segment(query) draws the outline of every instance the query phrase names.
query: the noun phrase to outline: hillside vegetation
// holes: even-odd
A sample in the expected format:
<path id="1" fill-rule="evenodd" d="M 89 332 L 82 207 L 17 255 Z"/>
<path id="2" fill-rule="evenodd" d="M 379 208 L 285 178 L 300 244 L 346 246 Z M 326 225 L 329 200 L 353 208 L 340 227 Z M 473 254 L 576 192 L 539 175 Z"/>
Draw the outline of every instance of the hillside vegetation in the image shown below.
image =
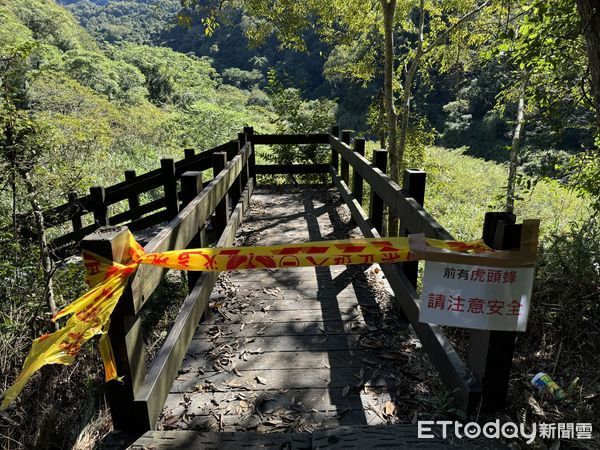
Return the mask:
<path id="1" fill-rule="evenodd" d="M 182 148 L 207 149 L 233 138 L 245 124 L 253 124 L 259 130 L 269 130 L 270 111 L 260 106 L 249 104 L 250 94 L 223 82 L 221 75 L 212 67 L 210 59 L 187 56 L 169 49 L 128 43 L 117 46 L 100 46 L 73 18 L 70 14 L 51 0 L 17 0 L 8 3 L 0 9 L 0 53 L 8 70 L 4 83 L 11 91 L 16 104 L 27 109 L 52 140 L 52 154 L 43 155 L 47 162 L 38 166 L 37 171 L 44 171 L 44 179 L 56 193 L 83 190 L 93 184 L 111 184 L 122 178 L 123 169 L 137 169 L 143 171 L 154 168 L 161 157 L 181 157 Z M 63 202 L 62 198 L 47 198 L 48 203 Z"/>
<path id="2" fill-rule="evenodd" d="M 122 180 L 124 169 L 134 169 L 141 173 L 158 167 L 160 157 L 182 158 L 184 148 L 207 149 L 234 138 L 244 125 L 253 124 L 258 131 L 271 132 L 273 112 L 264 106 L 253 104 L 249 93 L 225 82 L 213 67 L 210 59 L 181 54 L 169 49 L 128 42 L 111 45 L 100 44 L 64 9 L 52 0 L 0 0 L 0 146 L 2 150 L 0 206 L 0 250 L 4 257 L 0 265 L 0 296 L 3 306 L 0 316 L 0 390 L 4 391 L 13 381 L 34 338 L 53 329 L 46 300 L 47 274 L 40 265 L 40 251 L 35 242 L 15 240 L 11 224 L 16 213 L 31 213 L 33 206 L 44 208 L 64 203 L 68 192 L 86 193 L 91 185 L 110 185 Z M 79 433 L 100 412 L 100 426 L 107 415 L 100 391 L 102 376 L 95 349 L 86 349 L 74 371 L 55 366 L 44 370 L 23 396 L 19 405 L 10 411 L 11 420 L 0 422 L 1 447 L 52 448 L 68 447 L 77 440 Z M 85 290 L 79 266 L 62 265 L 52 269 L 53 299 L 60 308 Z"/>

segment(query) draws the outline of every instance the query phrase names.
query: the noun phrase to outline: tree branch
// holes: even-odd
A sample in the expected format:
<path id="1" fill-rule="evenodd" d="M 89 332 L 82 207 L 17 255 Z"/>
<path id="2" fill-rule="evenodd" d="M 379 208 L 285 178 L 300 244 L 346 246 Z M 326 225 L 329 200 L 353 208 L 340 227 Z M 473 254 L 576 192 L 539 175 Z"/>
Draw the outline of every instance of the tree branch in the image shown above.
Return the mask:
<path id="1" fill-rule="evenodd" d="M 490 0 L 486 0 L 480 5 L 474 9 L 464 15 L 456 22 L 446 29 L 433 43 L 428 46 L 423 50 L 423 54 L 426 54 L 432 50 L 436 47 L 442 44 L 450 33 L 456 28 L 469 19 L 478 13 L 490 3 Z"/>

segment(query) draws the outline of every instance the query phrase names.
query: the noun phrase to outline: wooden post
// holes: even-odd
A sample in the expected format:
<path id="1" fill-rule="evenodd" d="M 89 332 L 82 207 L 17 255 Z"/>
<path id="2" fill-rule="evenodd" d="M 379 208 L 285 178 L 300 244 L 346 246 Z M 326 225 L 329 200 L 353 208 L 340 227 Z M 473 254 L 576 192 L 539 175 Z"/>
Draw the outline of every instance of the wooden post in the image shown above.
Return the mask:
<path id="1" fill-rule="evenodd" d="M 105 195 L 105 189 L 100 186 L 92 186 L 89 190 L 91 199 L 93 214 L 95 223 L 99 226 L 105 226 L 109 225 Z"/>
<path id="2" fill-rule="evenodd" d="M 228 195 L 226 194 L 219 203 L 215 210 L 213 218 L 213 229 L 215 232 L 217 242 L 218 240 L 227 226 L 229 214 L 229 210 Z M 227 153 L 223 152 L 217 152 L 213 154 L 213 173 L 215 178 L 224 168 L 227 160 Z"/>
<path id="3" fill-rule="evenodd" d="M 424 205 L 424 201 L 426 181 L 426 172 L 414 169 L 405 169 L 403 177 L 403 189 L 407 195 L 413 198 L 422 206 Z M 418 261 L 401 263 L 403 272 L 410 282 L 416 289 L 418 274 Z M 406 236 L 413 231 L 401 226 L 401 236 Z"/>
<path id="4" fill-rule="evenodd" d="M 248 160 L 242 169 L 240 176 L 241 192 L 242 194 L 244 190 L 249 178 L 250 178 Z M 238 133 L 238 153 L 243 149 L 246 144 L 247 140 L 245 133 Z"/>
<path id="5" fill-rule="evenodd" d="M 230 161 L 236 156 L 239 149 L 238 146 L 238 141 L 236 140 L 230 140 L 228 144 L 226 152 L 227 154 L 227 161 Z"/>
<path id="6" fill-rule="evenodd" d="M 362 178 L 355 168 L 353 168 L 353 175 L 352 192 L 355 199 L 362 205 L 363 203 L 363 187 L 364 187 Z M 356 138 L 354 141 L 354 151 L 364 157 L 365 151 L 365 138 Z"/>
<path id="7" fill-rule="evenodd" d="M 238 138 L 239 146 L 240 148 L 244 146 L 246 142 L 246 137 L 245 133 L 238 133 Z"/>
<path id="8" fill-rule="evenodd" d="M 342 180 L 348 185 L 349 183 L 349 164 L 346 159 L 342 157 L 341 160 L 341 167 L 340 171 Z M 350 130 L 342 130 L 342 141 L 349 146 L 351 141 L 352 131 Z"/>
<path id="9" fill-rule="evenodd" d="M 384 205 L 383 199 L 379 197 L 373 189 L 371 189 L 371 201 L 369 213 L 371 221 L 374 227 L 382 234 L 383 227 Z M 383 149 L 378 149 L 373 152 L 373 164 L 384 173 L 386 173 L 387 159 L 387 151 Z"/>
<path id="10" fill-rule="evenodd" d="M 186 206 L 199 194 L 203 187 L 202 176 L 202 172 L 198 171 L 189 171 L 182 174 L 181 178 L 182 194 L 182 210 Z M 206 246 L 206 235 L 205 226 L 201 225 L 199 231 L 191 240 L 187 248 L 202 248 Z M 187 271 L 188 291 L 191 292 L 195 286 L 200 276 L 200 272 L 194 271 Z"/>
<path id="11" fill-rule="evenodd" d="M 127 315 L 127 310 L 132 310 L 125 296 L 119 302 L 112 314 L 109 332 L 109 337 L 112 347 L 118 376 L 122 377 L 122 381 L 114 380 L 107 383 L 107 398 L 112 417 L 114 428 L 118 430 L 135 431 L 143 431 L 151 429 L 154 425 L 149 423 L 148 410 L 134 403 L 135 392 L 139 389 L 146 375 L 145 348 L 141 328 L 141 321 L 139 316 Z M 109 260 L 125 264 L 129 259 L 129 247 L 128 232 L 126 227 L 101 228 L 84 238 L 81 242 L 82 250 L 92 252 Z"/>
<path id="12" fill-rule="evenodd" d="M 247 138 L 247 141 L 250 142 L 251 149 L 251 153 L 248 164 L 249 166 L 249 177 L 254 179 L 254 184 L 256 187 L 256 168 L 255 170 L 256 162 L 255 147 L 253 141 L 254 131 L 253 127 L 244 127 L 244 132 Z"/>
<path id="13" fill-rule="evenodd" d="M 129 210 L 134 210 L 140 206 L 138 193 L 132 190 L 128 196 L 128 202 Z M 125 180 L 129 182 L 133 182 L 136 177 L 136 170 L 125 170 Z M 134 214 L 131 218 L 131 220 L 135 220 L 139 218 L 141 214 Z"/>
<path id="14" fill-rule="evenodd" d="M 68 192 L 69 213 L 74 231 L 82 228 L 83 226 L 81 214 L 80 209 L 78 202 L 78 196 L 76 192 Z"/>
<path id="15" fill-rule="evenodd" d="M 231 206 L 233 208 L 235 208 L 243 190 L 243 187 L 241 190 L 241 172 L 234 182 L 229 191 Z M 233 140 L 229 142 L 228 151 L 227 149 L 228 160 L 230 161 L 238 154 L 239 150 L 238 140 Z"/>
<path id="16" fill-rule="evenodd" d="M 191 148 L 187 148 L 189 149 L 184 149 L 184 158 L 186 159 L 190 159 L 194 157 L 195 155 L 195 150 Z"/>
<path id="17" fill-rule="evenodd" d="M 482 383 L 482 393 L 481 406 L 482 410 L 496 410 L 505 407 L 516 336 L 516 332 L 506 331 L 471 330 L 468 357 L 468 366 L 473 373 Z M 504 212 L 492 212 L 485 215 L 483 238 L 485 243 L 494 249 L 503 250 L 516 249 L 520 248 L 521 225 L 515 225 L 515 215 Z"/>
<path id="18" fill-rule="evenodd" d="M 332 151 L 331 165 L 334 167 L 336 173 L 338 173 L 339 169 L 339 156 L 336 150 L 332 147 L 331 151 Z M 340 128 L 336 125 L 334 125 L 331 129 L 331 135 L 338 139 L 339 136 Z"/>
<path id="19" fill-rule="evenodd" d="M 173 159 L 161 159 L 161 174 L 163 182 L 164 192 L 168 217 L 169 221 L 179 213 L 178 195 L 177 182 L 175 168 L 175 163 Z"/>

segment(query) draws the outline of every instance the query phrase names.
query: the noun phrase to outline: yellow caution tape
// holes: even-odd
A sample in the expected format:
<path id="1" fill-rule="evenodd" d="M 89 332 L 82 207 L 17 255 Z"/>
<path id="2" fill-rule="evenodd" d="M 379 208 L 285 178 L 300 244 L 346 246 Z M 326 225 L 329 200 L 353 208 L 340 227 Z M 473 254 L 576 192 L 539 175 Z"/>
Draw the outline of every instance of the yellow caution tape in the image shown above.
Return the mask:
<path id="1" fill-rule="evenodd" d="M 105 370 L 105 381 L 116 379 L 118 375 L 108 335 L 110 316 L 127 285 L 129 277 L 134 273 L 140 264 L 150 264 L 172 269 L 200 271 L 224 271 L 254 269 L 267 269 L 357 264 L 394 263 L 416 259 L 409 246 L 408 238 L 357 239 L 257 247 L 207 248 L 179 250 L 147 254 L 130 233 L 130 261 L 126 264 L 116 263 L 89 252 L 83 253 L 87 282 L 91 289 L 75 301 L 57 313 L 52 320 L 71 315 L 64 327 L 53 333 L 46 334 L 34 340 L 21 372 L 13 384 L 5 393 L 0 410 L 5 409 L 17 396 L 34 373 L 46 364 L 71 364 L 84 342 L 101 333 L 100 350 Z M 425 244 L 434 249 L 444 249 L 453 251 L 478 253 L 492 251 L 480 241 L 463 242 L 426 239 Z"/>

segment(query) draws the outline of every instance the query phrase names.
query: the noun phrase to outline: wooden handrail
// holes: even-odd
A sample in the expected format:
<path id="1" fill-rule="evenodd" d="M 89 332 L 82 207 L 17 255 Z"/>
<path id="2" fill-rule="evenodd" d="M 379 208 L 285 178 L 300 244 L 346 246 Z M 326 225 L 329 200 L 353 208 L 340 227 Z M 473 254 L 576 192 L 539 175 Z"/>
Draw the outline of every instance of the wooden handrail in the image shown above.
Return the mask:
<path id="1" fill-rule="evenodd" d="M 135 394 L 134 402 L 137 406 L 136 410 L 147 411 L 149 427 L 153 427 L 160 414 L 173 382 L 177 375 L 199 321 L 207 306 L 210 295 L 218 277 L 218 272 L 202 272 L 196 284 L 185 299 L 178 315 L 167 337 L 158 353 L 150 364 L 145 380 Z M 253 191 L 253 180 L 250 178 L 238 204 L 232 214 L 227 226 L 216 244 L 217 247 L 226 247 L 232 245 L 236 232 L 241 222 Z"/>
<path id="2" fill-rule="evenodd" d="M 289 134 L 285 135 L 275 134 L 253 134 L 252 138 L 252 142 L 256 145 L 292 145 L 315 144 L 329 144 L 329 134 L 321 133 L 323 134 Z"/>
<path id="3" fill-rule="evenodd" d="M 481 386 L 455 351 L 452 345 L 439 326 L 419 322 L 419 297 L 412 284 L 402 272 L 398 264 L 385 264 L 381 267 L 395 295 L 394 305 L 397 311 L 407 317 L 425 348 L 433 364 L 439 372 L 444 383 L 452 388 L 461 408 L 465 409 L 477 399 L 481 391 Z M 333 181 L 344 201 L 348 205 L 353 218 L 358 225 L 365 237 L 380 238 L 380 234 L 349 189 L 345 182 L 338 176 L 332 168 L 331 172 Z"/>
<path id="4" fill-rule="evenodd" d="M 452 240 L 451 235 L 414 199 L 405 194 L 401 187 L 382 171 L 376 167 L 363 156 L 353 151 L 350 147 L 334 136 L 330 136 L 330 142 L 333 149 L 349 163 L 382 199 L 396 217 L 400 218 L 408 229 L 425 233 L 426 237 L 448 240 Z"/>

